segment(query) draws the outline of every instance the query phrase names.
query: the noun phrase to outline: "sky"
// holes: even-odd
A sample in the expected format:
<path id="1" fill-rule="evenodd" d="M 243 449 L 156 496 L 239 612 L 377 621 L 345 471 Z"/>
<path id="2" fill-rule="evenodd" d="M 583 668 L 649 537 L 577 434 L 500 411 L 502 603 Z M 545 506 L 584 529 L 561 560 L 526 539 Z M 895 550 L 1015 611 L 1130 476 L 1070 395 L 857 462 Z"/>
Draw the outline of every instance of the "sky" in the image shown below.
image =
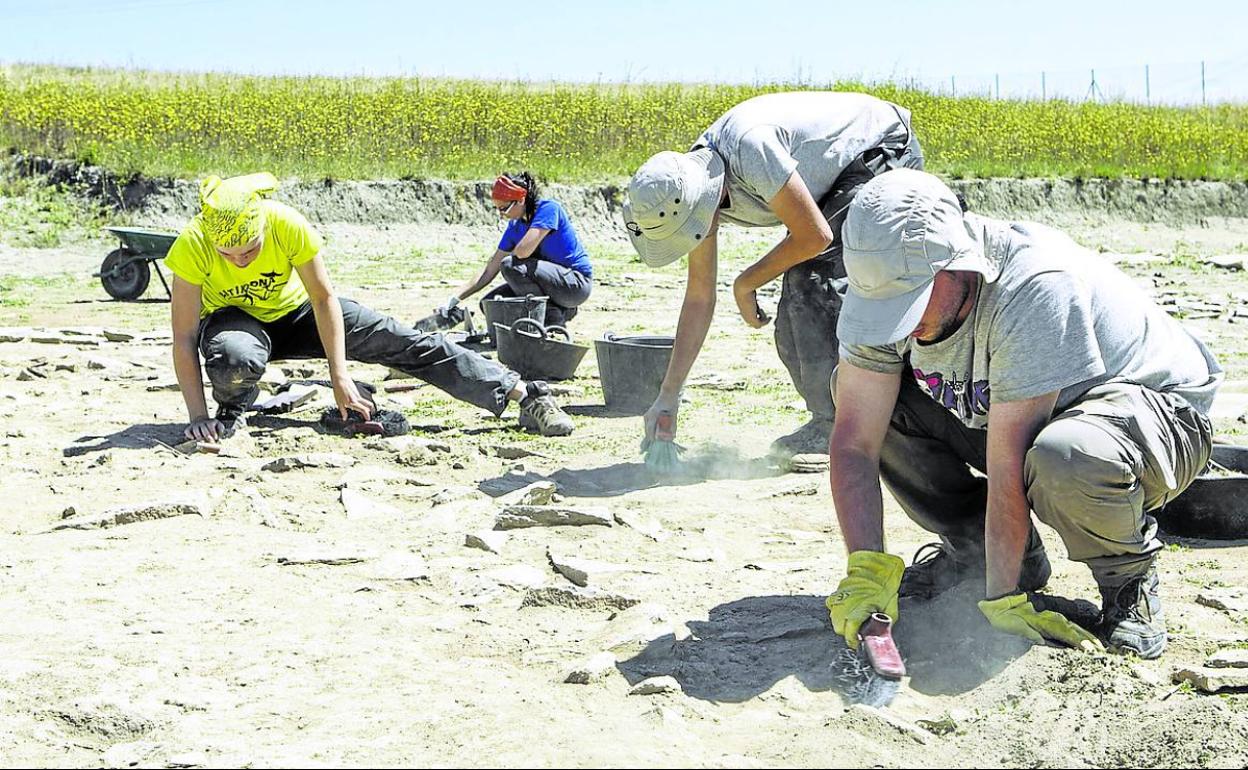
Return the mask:
<path id="1" fill-rule="evenodd" d="M 229 71 L 252 74 L 420 75 L 543 81 L 829 82 L 840 79 L 912 81 L 932 89 L 1015 97 L 1064 95 L 1190 103 L 1202 100 L 1200 62 L 1205 62 L 1205 99 L 1248 102 L 1248 4 L 1240 0 L 1173 2 L 959 0 L 822 2 L 721 0 L 700 2 L 527 0 L 453 0 L 449 2 L 225 0 L 0 0 L 0 63 L 28 62 L 188 71 Z"/>

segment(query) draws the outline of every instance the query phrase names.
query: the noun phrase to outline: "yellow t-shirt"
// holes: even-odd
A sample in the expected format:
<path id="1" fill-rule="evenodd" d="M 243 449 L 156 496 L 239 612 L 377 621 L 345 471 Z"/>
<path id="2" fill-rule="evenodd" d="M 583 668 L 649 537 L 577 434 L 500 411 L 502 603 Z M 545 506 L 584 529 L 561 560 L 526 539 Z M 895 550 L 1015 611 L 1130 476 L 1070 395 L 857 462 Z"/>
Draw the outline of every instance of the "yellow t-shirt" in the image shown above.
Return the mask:
<path id="1" fill-rule="evenodd" d="M 202 306 L 201 317 L 228 306 L 238 306 L 261 322 L 272 322 L 286 315 L 307 301 L 308 295 L 294 268 L 315 258 L 322 247 L 322 240 L 303 215 L 283 203 L 266 199 L 261 203 L 263 227 L 262 246 L 258 257 L 245 268 L 238 268 L 222 257 L 204 234 L 200 217 L 193 218 L 179 235 L 165 258 L 166 265 L 176 275 L 190 283 L 201 286 Z"/>

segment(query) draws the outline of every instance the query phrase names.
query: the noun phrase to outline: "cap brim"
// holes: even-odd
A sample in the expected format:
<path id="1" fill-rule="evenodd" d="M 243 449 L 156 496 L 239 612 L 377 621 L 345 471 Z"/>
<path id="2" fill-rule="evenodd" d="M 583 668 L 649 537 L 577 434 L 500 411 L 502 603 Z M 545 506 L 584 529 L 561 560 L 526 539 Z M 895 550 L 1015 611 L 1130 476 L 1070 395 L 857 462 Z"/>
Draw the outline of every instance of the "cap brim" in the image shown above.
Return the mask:
<path id="1" fill-rule="evenodd" d="M 647 238 L 638 231 L 628 230 L 630 241 L 644 263 L 650 267 L 662 267 L 675 261 L 692 251 L 708 234 L 721 198 L 724 173 L 723 161 L 716 152 L 712 151 L 707 154 L 706 176 L 700 180 L 698 189 L 688 191 L 698 196 L 688 218 L 678 229 L 666 238 L 658 239 Z M 625 221 L 632 221 L 630 204 L 626 201 L 623 213 Z"/>
<path id="2" fill-rule="evenodd" d="M 934 288 L 934 280 L 930 280 L 915 289 L 889 299 L 869 299 L 855 293 L 851 285 L 844 298 L 837 325 L 837 335 L 840 343 L 877 346 L 894 343 L 910 335 L 918 326 Z"/>

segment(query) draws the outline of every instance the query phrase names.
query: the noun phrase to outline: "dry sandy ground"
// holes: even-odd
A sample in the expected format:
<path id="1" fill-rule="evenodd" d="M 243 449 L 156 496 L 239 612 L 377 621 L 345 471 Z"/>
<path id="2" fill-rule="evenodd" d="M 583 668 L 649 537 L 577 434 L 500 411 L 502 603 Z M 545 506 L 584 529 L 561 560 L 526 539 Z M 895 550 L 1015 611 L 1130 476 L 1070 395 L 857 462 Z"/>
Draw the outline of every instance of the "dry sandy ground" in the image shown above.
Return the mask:
<path id="1" fill-rule="evenodd" d="M 110 246 L 96 237 L 76 237 L 53 250 L 6 246 L 0 252 L 0 326 L 22 328 L 0 347 L 0 446 L 5 504 L 0 515 L 0 765 L 147 766 L 493 765 L 884 766 L 1243 766 L 1248 763 L 1248 700 L 1242 695 L 1207 696 L 1170 683 L 1174 668 L 1199 664 L 1218 648 L 1248 644 L 1244 616 L 1196 604 L 1199 592 L 1246 583 L 1248 565 L 1242 544 L 1171 539 L 1161 563 L 1173 645 L 1162 661 L 1145 662 L 1031 646 L 993 632 L 977 614 L 974 586 L 925 605 L 902 604 L 898 635 L 912 675 L 889 710 L 847 707 L 834 665 L 844 646 L 828 628 L 822 601 L 844 572 L 844 550 L 823 476 L 785 475 L 764 460 L 767 444 L 803 419 L 769 337 L 741 325 L 726 292 L 695 377 L 742 384 L 739 391 L 690 386 L 680 431 L 695 461 L 691 477 L 664 484 L 647 475 L 636 452 L 641 420 L 606 413 L 591 353 L 566 399 L 578 428 L 569 439 L 540 440 L 517 431 L 514 411 L 498 421 L 427 388 L 387 397 L 422 429 L 396 440 L 351 440 L 317 432 L 315 404 L 289 415 L 256 418 L 226 456 L 177 454 L 185 408 L 170 382 L 166 303 L 110 303 L 89 274 Z M 445 228 L 329 226 L 330 264 L 342 292 L 409 319 L 424 314 L 483 259 L 492 234 Z M 1190 229 L 1071 222 L 1084 242 L 1118 251 L 1152 251 L 1163 258 L 1129 265 L 1131 273 L 1183 297 L 1213 296 L 1230 303 L 1220 318 L 1193 320 L 1236 378 L 1244 378 L 1245 328 L 1231 315 L 1248 283 L 1242 275 L 1197 265 L 1191 256 L 1248 250 L 1248 224 L 1227 221 Z M 574 328 L 586 340 L 607 330 L 670 332 L 681 297 L 677 270 L 647 272 L 611 243 L 598 245 L 600 285 Z M 501 493 L 539 479 L 554 481 L 566 505 L 604 509 L 613 525 L 516 529 L 495 553 L 464 546 L 466 534 L 492 529 Z M 57 529 L 67 509 L 87 518 L 125 505 L 195 501 L 190 514 L 99 529 Z M 1046 530 L 1057 594 L 1093 599 L 1091 578 Z M 888 502 L 889 549 L 906 557 L 929 538 Z M 265 471 L 274 457 L 333 452 L 348 466 Z M 550 559 L 584 559 L 591 593 L 567 594 L 574 585 L 551 568 Z M 323 377 L 324 367 L 294 362 L 273 367 L 271 379 Z M 1243 407 L 1232 398 L 1220 405 L 1217 429 L 1233 439 Z M 650 676 L 672 676 L 675 691 L 630 696 L 631 686 Z M 28 327 L 82 330 L 77 341 L 33 342 Z M 727 253 L 725 277 L 760 247 L 741 238 Z M 383 370 L 356 366 L 357 377 L 380 381 Z M 135 336 L 116 343 L 99 336 L 104 328 Z M 579 666 L 588 684 L 563 682 Z"/>

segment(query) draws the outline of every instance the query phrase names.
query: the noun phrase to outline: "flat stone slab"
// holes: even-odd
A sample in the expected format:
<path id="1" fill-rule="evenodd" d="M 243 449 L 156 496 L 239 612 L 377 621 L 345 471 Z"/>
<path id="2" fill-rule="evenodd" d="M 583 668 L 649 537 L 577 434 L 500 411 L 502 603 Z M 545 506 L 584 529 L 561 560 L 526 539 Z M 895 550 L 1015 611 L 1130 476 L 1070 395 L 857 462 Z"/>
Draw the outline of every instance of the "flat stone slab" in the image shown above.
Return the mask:
<path id="1" fill-rule="evenodd" d="M 641 600 L 595 589 L 570 586 L 547 586 L 528 590 L 522 602 L 522 607 L 556 606 L 572 609 L 605 610 L 623 610 L 640 603 Z"/>
<path id="2" fill-rule="evenodd" d="M 397 517 L 401 515 L 401 511 L 394 506 L 375 500 L 348 486 L 344 486 L 340 493 L 340 499 L 348 519 L 362 519 L 376 517 Z"/>
<path id="3" fill-rule="evenodd" d="M 619 565 L 557 553 L 547 549 L 547 558 L 553 568 L 571 582 L 579 587 L 586 587 L 592 579 L 596 579 L 602 575 L 627 571 L 629 568 Z"/>
<path id="4" fill-rule="evenodd" d="M 604 652 L 589 657 L 573 665 L 564 675 L 562 679 L 563 683 L 578 684 L 590 684 L 604 679 L 615 670 L 616 659 L 614 655 L 608 652 Z"/>
<path id="5" fill-rule="evenodd" d="M 508 533 L 494 530 L 484 530 L 476 532 L 465 534 L 464 546 L 489 552 L 499 554 L 510 537 Z"/>
<path id="6" fill-rule="evenodd" d="M 520 505 L 550 505 L 557 490 L 557 485 L 551 481 L 538 481 L 524 487 L 500 496 L 497 501 L 505 506 Z"/>
<path id="7" fill-rule="evenodd" d="M 1240 668 L 1186 668 L 1175 671 L 1172 675 L 1172 680 L 1176 683 L 1187 682 L 1203 692 L 1212 693 L 1230 689 L 1248 688 L 1248 670 Z"/>
<path id="8" fill-rule="evenodd" d="M 1201 605 L 1224 611 L 1234 616 L 1242 616 L 1248 613 L 1248 593 L 1240 589 L 1222 588 L 1208 588 L 1203 590 L 1196 596 L 1196 602 Z"/>
<path id="9" fill-rule="evenodd" d="M 629 690 L 629 695 L 647 696 L 652 695 L 680 693 L 681 689 L 679 682 L 673 676 L 656 676 L 641 680 Z"/>
<path id="10" fill-rule="evenodd" d="M 353 466 L 357 463 L 356 458 L 347 455 L 336 453 L 309 453 L 296 455 L 280 457 L 264 464 L 261 469 L 272 472 L 284 472 L 296 469 L 313 468 L 347 468 Z"/>
<path id="11" fill-rule="evenodd" d="M 1248 669 L 1248 649 L 1239 648 L 1237 649 L 1228 649 L 1220 650 L 1208 658 L 1206 662 L 1206 666 L 1212 668 L 1224 669 L 1228 668 L 1243 669 Z"/>
<path id="12" fill-rule="evenodd" d="M 309 551 L 277 556 L 274 561 L 281 566 L 309 566 L 313 565 L 338 566 L 358 564 L 368 561 L 374 557 L 370 554 L 358 553 L 344 553 L 325 550 L 327 551 Z"/>
<path id="13" fill-rule="evenodd" d="M 189 515 L 206 516 L 208 511 L 206 500 L 181 500 L 150 503 L 112 508 L 98 514 L 75 515 L 64 519 L 52 527 L 50 531 L 73 529 L 83 530 L 108 528 L 141 522 Z"/>
<path id="14" fill-rule="evenodd" d="M 518 590 L 525 589 L 538 589 L 546 584 L 548 573 L 531 565 L 514 565 L 506 567 L 490 570 L 484 573 L 487 578 L 501 585 Z"/>
<path id="15" fill-rule="evenodd" d="M 497 515 L 495 522 L 495 530 L 506 530 L 533 527 L 576 526 L 596 525 L 609 527 L 613 525 L 613 519 L 609 511 L 604 507 L 583 507 L 577 508 L 562 506 L 513 505 L 507 507 Z"/>

